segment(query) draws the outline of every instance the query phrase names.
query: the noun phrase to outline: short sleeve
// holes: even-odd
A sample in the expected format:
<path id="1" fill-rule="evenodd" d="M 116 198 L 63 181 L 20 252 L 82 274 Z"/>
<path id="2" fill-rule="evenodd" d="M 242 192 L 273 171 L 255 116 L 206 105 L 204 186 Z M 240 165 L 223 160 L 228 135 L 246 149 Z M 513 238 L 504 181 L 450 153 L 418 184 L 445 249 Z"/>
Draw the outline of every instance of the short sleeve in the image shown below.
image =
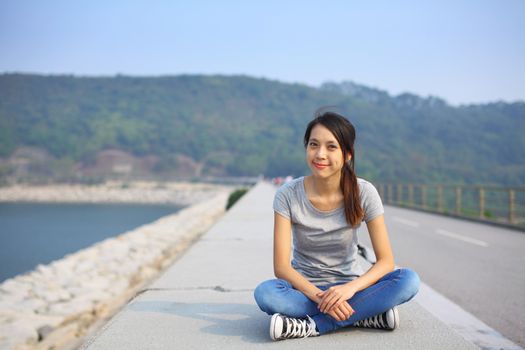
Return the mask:
<path id="1" fill-rule="evenodd" d="M 289 219 L 291 218 L 291 207 L 289 195 L 289 189 L 285 186 L 281 186 L 277 191 L 274 198 L 273 205 L 273 210 L 283 216 Z"/>
<path id="2" fill-rule="evenodd" d="M 368 182 L 364 182 L 364 187 L 362 193 L 362 201 L 364 212 L 364 221 L 367 223 L 375 218 L 380 215 L 384 214 L 384 208 L 381 199 L 377 190 L 374 185 Z"/>

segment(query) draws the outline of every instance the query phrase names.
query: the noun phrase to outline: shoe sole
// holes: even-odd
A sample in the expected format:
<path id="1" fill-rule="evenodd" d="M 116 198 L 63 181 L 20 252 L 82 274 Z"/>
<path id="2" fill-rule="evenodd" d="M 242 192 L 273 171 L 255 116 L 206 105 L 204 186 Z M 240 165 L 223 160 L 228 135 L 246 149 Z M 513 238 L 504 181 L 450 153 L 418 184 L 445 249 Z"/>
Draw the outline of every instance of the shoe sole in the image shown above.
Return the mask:
<path id="1" fill-rule="evenodd" d="M 390 330 L 392 331 L 398 328 L 399 326 L 399 320 L 400 322 L 398 311 L 396 307 L 393 308 L 394 320 L 394 327 Z"/>
<path id="2" fill-rule="evenodd" d="M 277 313 L 273 315 L 272 314 L 270 325 L 270 329 L 269 331 L 271 339 L 275 341 L 278 340 L 275 336 L 275 324 L 277 319 L 279 315 L 281 314 Z"/>

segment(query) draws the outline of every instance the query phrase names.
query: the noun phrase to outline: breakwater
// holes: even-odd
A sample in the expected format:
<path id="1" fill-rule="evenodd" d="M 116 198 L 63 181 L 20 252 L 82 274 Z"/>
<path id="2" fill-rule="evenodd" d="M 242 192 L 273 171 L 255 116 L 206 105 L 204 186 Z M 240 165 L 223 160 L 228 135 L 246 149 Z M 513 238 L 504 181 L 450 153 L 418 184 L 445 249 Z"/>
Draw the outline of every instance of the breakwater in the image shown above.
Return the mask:
<path id="1" fill-rule="evenodd" d="M 0 284 L 0 349 L 72 349 L 79 345 L 85 335 L 105 322 L 144 286 L 149 283 L 176 260 L 185 249 L 203 233 L 207 231 L 224 212 L 225 204 L 231 188 L 212 186 L 202 190 L 200 201 L 176 213 L 113 238 L 107 239 L 47 265 L 40 265 L 32 272 L 9 279 Z M 123 195 L 128 188 L 120 188 L 119 194 Z M 132 198 L 129 193 L 119 198 Z M 144 195 L 148 191 L 143 189 L 143 198 L 151 198 Z M 163 188 L 162 196 L 166 196 L 166 188 Z M 107 201 L 115 202 L 114 197 Z M 25 191 L 19 190 L 19 194 Z"/>
<path id="2" fill-rule="evenodd" d="M 62 184 L 41 186 L 27 185 L 17 185 L 6 187 L 0 187 L 0 202 L 45 202 L 68 203 L 140 203 L 190 205 L 206 199 L 210 194 L 219 189 L 228 187 L 209 184 L 178 182 L 157 183 L 153 182 L 135 182 L 131 183 L 121 182 L 109 182 L 102 184 L 89 186 L 83 185 L 74 185 Z"/>

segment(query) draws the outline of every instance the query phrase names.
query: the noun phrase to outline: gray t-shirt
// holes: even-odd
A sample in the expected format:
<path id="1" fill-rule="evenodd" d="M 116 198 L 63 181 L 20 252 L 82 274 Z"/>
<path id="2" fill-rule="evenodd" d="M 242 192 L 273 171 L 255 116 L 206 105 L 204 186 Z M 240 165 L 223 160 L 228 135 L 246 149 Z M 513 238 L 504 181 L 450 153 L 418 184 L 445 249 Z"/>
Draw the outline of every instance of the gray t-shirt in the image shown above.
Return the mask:
<path id="1" fill-rule="evenodd" d="M 291 220 L 293 236 L 293 253 L 292 266 L 313 284 L 318 285 L 347 282 L 354 279 L 364 273 L 357 260 L 357 229 L 361 226 L 350 227 L 346 220 L 343 206 L 330 211 L 321 211 L 315 208 L 307 197 L 304 186 L 304 177 L 300 177 L 282 186 L 278 189 L 274 199 L 273 208 L 275 212 Z M 364 221 L 368 222 L 385 212 L 379 195 L 375 187 L 367 181 L 358 177 L 357 181 L 360 192 L 361 204 L 365 214 Z"/>

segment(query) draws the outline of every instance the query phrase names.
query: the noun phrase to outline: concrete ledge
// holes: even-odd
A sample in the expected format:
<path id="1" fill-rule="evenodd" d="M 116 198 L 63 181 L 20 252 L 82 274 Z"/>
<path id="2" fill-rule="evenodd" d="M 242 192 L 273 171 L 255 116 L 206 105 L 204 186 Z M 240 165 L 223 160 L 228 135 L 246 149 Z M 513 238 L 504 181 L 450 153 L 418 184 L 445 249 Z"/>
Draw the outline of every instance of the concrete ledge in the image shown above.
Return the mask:
<path id="1" fill-rule="evenodd" d="M 272 342 L 268 335 L 269 316 L 260 311 L 253 300 L 253 290 L 260 281 L 273 278 L 272 267 L 272 204 L 275 188 L 268 183 L 259 183 L 234 206 L 216 225 L 161 277 L 137 296 L 94 337 L 84 344 L 83 349 L 163 349 L 180 348 L 241 349 L 265 347 L 293 348 L 374 349 L 478 349 L 413 301 L 400 307 L 401 327 L 393 332 L 353 328 L 347 328 L 322 337 Z"/>

